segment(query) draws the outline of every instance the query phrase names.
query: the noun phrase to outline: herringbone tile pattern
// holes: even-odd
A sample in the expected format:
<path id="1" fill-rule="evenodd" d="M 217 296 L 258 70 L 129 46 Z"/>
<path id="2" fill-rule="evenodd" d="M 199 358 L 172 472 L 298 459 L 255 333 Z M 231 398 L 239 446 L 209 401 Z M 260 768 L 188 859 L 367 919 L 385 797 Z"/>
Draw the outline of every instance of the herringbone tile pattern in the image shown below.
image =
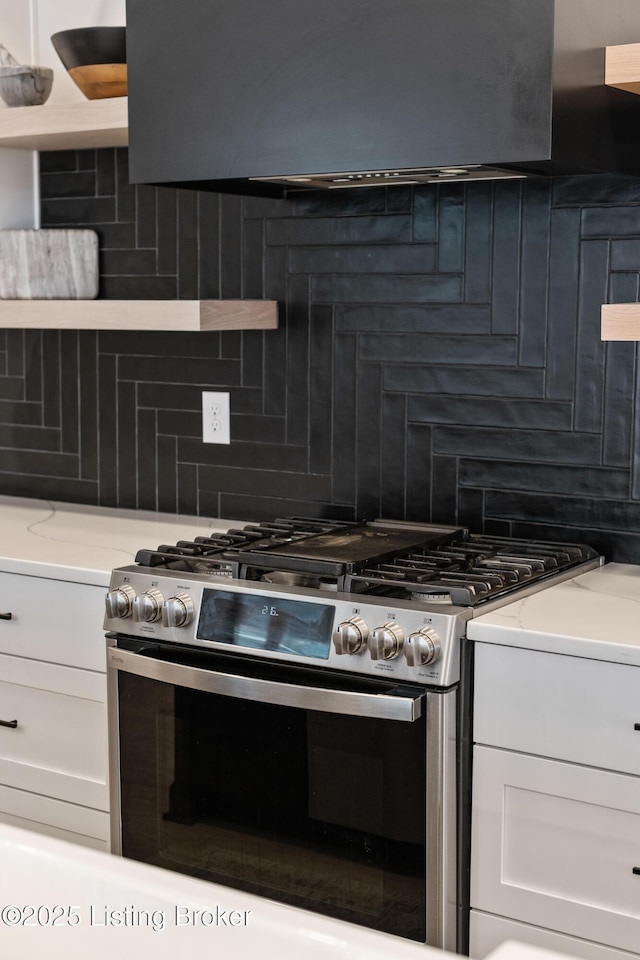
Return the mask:
<path id="1" fill-rule="evenodd" d="M 103 150 L 42 155 L 43 226 L 91 226 L 101 237 L 101 296 L 108 298 L 269 297 L 283 303 L 280 331 L 196 335 L 0 331 L 0 492 L 245 519 L 294 513 L 356 517 L 380 515 L 465 524 L 497 533 L 588 540 L 613 559 L 640 561 L 640 419 L 637 415 L 638 371 L 635 344 L 601 344 L 598 324 L 601 302 L 638 300 L 640 269 L 640 180 L 595 177 L 348 192 L 278 201 L 128 185 L 126 150 Z M 232 444 L 227 447 L 201 444 L 200 395 L 205 388 L 231 392 Z"/>

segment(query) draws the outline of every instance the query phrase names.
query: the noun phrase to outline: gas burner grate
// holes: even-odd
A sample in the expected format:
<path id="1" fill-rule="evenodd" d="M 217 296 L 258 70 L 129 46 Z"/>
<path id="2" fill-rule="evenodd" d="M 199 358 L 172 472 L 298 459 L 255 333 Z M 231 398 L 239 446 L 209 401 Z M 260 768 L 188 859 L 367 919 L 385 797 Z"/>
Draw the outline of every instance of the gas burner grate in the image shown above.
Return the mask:
<path id="1" fill-rule="evenodd" d="M 240 562 L 239 555 L 242 550 L 261 551 L 267 552 L 271 549 L 321 534 L 338 532 L 356 525 L 346 521 L 326 521 L 301 517 L 292 517 L 256 524 L 249 524 L 242 528 L 231 528 L 225 532 L 215 533 L 210 536 L 198 536 L 192 541 L 180 540 L 174 545 L 163 544 L 154 549 L 142 549 L 137 552 L 135 562 L 141 566 L 161 568 L 178 572 L 208 574 L 212 576 L 245 577 L 246 571 Z"/>
<path id="2" fill-rule="evenodd" d="M 177 572 L 301 586 L 311 591 L 319 589 L 467 606 L 475 606 L 495 597 L 514 592 L 535 581 L 597 557 L 595 551 L 584 545 L 473 535 L 463 528 L 385 521 L 362 523 L 289 516 L 230 530 L 137 552 L 138 565 Z"/>
<path id="3" fill-rule="evenodd" d="M 421 551 L 364 569 L 348 577 L 345 586 L 347 592 L 412 599 L 422 602 L 450 603 L 457 606 L 472 606 L 519 589 L 562 570 L 597 557 L 596 552 L 584 545 L 493 538 L 481 535 L 471 535 L 468 539 Z"/>

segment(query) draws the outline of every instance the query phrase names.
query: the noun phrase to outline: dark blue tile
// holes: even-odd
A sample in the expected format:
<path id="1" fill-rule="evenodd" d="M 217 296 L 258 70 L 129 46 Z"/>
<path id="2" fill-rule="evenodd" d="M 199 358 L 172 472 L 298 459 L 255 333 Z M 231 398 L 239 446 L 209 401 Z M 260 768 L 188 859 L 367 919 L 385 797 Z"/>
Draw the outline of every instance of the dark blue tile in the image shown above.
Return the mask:
<path id="1" fill-rule="evenodd" d="M 479 398 L 482 403 L 484 397 L 542 398 L 544 394 L 544 370 L 511 369 L 504 367 L 466 365 L 462 359 L 459 364 L 413 363 L 394 363 L 385 367 L 384 390 L 405 391 L 416 394 L 424 394 L 428 397 L 437 394 L 472 396 Z"/>
<path id="2" fill-rule="evenodd" d="M 465 192 L 465 187 L 456 185 L 450 187 L 438 187 L 438 268 L 441 273 L 462 272 L 464 265 Z"/>
<path id="3" fill-rule="evenodd" d="M 191 191 L 182 190 L 178 192 L 177 221 L 177 234 L 180 239 L 178 246 L 177 285 L 178 297 L 182 299 L 197 299 L 199 292 L 198 259 L 198 222 L 197 195 Z"/>
<path id="4" fill-rule="evenodd" d="M 435 271 L 437 249 L 435 244 L 376 244 L 350 245 L 345 244 L 337 246 L 302 246 L 290 248 L 288 265 L 291 273 L 324 274 L 427 274 Z"/>
<path id="5" fill-rule="evenodd" d="M 364 517 L 372 517 L 381 515 L 381 459 L 384 455 L 384 439 L 382 435 L 381 401 L 381 370 L 378 364 L 361 364 L 358 373 L 356 419 L 356 446 L 354 451 L 357 465 L 356 510 L 358 515 Z M 335 468 L 340 469 L 338 463 Z"/>
<path id="6" fill-rule="evenodd" d="M 519 288 L 519 363 L 525 366 L 544 367 L 546 342 L 548 287 L 550 233 L 549 228 L 550 206 L 550 188 L 548 182 L 535 180 L 526 182 L 524 187 L 522 215 L 522 246 Z"/>
<path id="7" fill-rule="evenodd" d="M 559 206 L 586 206 L 605 203 L 632 204 L 640 202 L 640 181 L 635 177 L 597 174 L 558 178 L 552 180 L 553 190 L 553 204 Z"/>
<path id="8" fill-rule="evenodd" d="M 430 397 L 410 397 L 408 409 L 409 422 L 424 422 L 457 425 L 493 426 L 503 428 L 513 427 L 546 430 L 571 430 L 573 419 L 573 405 L 569 403 L 561 403 L 546 401 L 533 401 L 508 398 L 500 399 L 484 398 L 480 404 L 475 397 L 462 398 L 434 396 Z"/>
<path id="9" fill-rule="evenodd" d="M 199 231 L 198 254 L 200 285 L 200 298 L 205 299 L 217 299 L 220 295 L 220 242 L 219 207 L 220 199 L 218 193 L 198 193 L 198 211 Z"/>
<path id="10" fill-rule="evenodd" d="M 575 386 L 575 362 L 579 275 L 580 211 L 571 209 L 552 210 L 551 223 L 548 322 L 546 348 L 546 394 L 549 398 L 562 400 L 573 399 Z"/>
<path id="11" fill-rule="evenodd" d="M 336 330 L 340 332 L 391 332 L 396 333 L 488 334 L 490 330 L 490 312 L 488 306 L 472 304 L 392 304 L 339 304 L 335 306 Z"/>
<path id="12" fill-rule="evenodd" d="M 493 222 L 492 331 L 497 334 L 515 334 L 518 328 L 520 261 L 522 222 L 522 182 L 514 180 L 495 184 Z"/>
<path id="13" fill-rule="evenodd" d="M 579 432 L 602 432 L 602 406 L 604 387 L 604 359 L 605 347 L 600 338 L 601 311 L 600 306 L 606 300 L 609 258 L 608 244 L 602 240 L 582 243 L 580 251 L 580 282 L 578 312 L 578 323 L 576 347 L 575 414 L 574 429 Z"/>
<path id="14" fill-rule="evenodd" d="M 304 276 L 292 276 L 289 280 L 289 292 L 288 297 L 289 319 L 287 334 L 287 365 L 286 388 L 287 422 L 287 438 L 290 443 L 305 444 L 309 442 L 309 394 L 310 368 L 312 360 L 310 352 L 310 312 L 308 282 Z"/>
<path id="15" fill-rule="evenodd" d="M 346 217 L 297 219 L 269 219 L 266 225 L 266 245 L 319 245 L 345 243 L 363 243 L 408 242 L 411 238 L 411 217 L 405 214 L 394 215 Z"/>
<path id="16" fill-rule="evenodd" d="M 509 491 L 505 492 L 491 491 L 486 495 L 486 510 L 488 515 L 501 516 L 509 516 L 512 520 L 526 522 L 533 518 L 538 523 L 576 527 L 588 527 L 594 529 L 618 529 L 636 533 L 640 533 L 640 504 L 602 498 L 595 490 L 593 497 L 573 497 L 551 498 L 535 493 Z"/>
<path id="17" fill-rule="evenodd" d="M 493 184 L 489 182 L 473 184 L 467 192 L 466 208 L 464 297 L 466 302 L 475 304 L 488 303 L 491 297 L 493 207 Z"/>
<path id="18" fill-rule="evenodd" d="M 401 336 L 390 334 L 368 334 L 360 337 L 360 359 L 366 361 L 431 363 L 489 364 L 493 366 L 499 364 L 514 365 L 517 344 L 514 338 L 491 336 L 483 337 L 479 336 L 449 337 L 438 335 L 420 337 L 412 334 Z"/>
<path id="19" fill-rule="evenodd" d="M 432 428 L 425 425 L 417 425 L 409 424 L 407 431 L 406 501 L 406 519 L 415 521 L 427 522 L 432 520 Z"/>
<path id="20" fill-rule="evenodd" d="M 507 461 L 548 462 L 586 466 L 599 462 L 600 440 L 598 436 L 556 431 L 507 429 L 451 427 L 434 427 L 433 449 L 435 453 L 464 456 L 471 451 L 474 457 L 482 458 L 487 457 Z"/>
<path id="21" fill-rule="evenodd" d="M 177 485 L 177 461 L 176 440 L 174 436 L 159 435 L 157 439 L 157 459 L 162 468 L 158 471 L 157 486 L 157 509 L 163 512 L 174 513 L 178 512 Z"/>
<path id="22" fill-rule="evenodd" d="M 628 497 L 629 477 L 626 471 L 587 466 L 577 470 L 572 466 L 565 465 L 497 460 L 480 460 L 467 457 L 460 459 L 459 481 L 461 488 L 468 487 L 490 490 L 518 491 L 530 491 L 546 497 L 561 496 L 590 497 L 599 491 L 604 498 L 623 499 Z"/>
<path id="23" fill-rule="evenodd" d="M 445 524 L 456 524 L 457 520 L 457 460 L 452 457 L 433 456 L 432 463 L 432 518 L 433 522 Z"/>
<path id="24" fill-rule="evenodd" d="M 96 194 L 96 179 L 93 170 L 80 173 L 74 171 L 73 173 L 53 173 L 41 175 L 41 196 L 44 201 L 50 198 L 93 198 Z"/>
<path id="25" fill-rule="evenodd" d="M 387 518 L 403 519 L 406 515 L 406 492 L 404 470 L 398 468 L 406 463 L 406 448 L 407 442 L 406 427 L 407 419 L 405 398 L 397 395 L 383 395 L 381 411 L 382 422 L 381 429 L 380 482 L 380 514 Z"/>
<path id="26" fill-rule="evenodd" d="M 138 186 L 136 190 L 137 206 L 136 229 L 136 248 L 157 250 L 158 239 L 157 220 L 157 191 L 155 187 L 147 186 Z"/>
<path id="27" fill-rule="evenodd" d="M 330 474 L 332 467 L 332 430 L 333 408 L 332 393 L 333 371 L 333 347 L 334 339 L 333 316 L 331 308 L 325 307 L 312 307 L 310 319 L 310 333 L 309 404 L 309 467 L 312 473 Z"/>
<path id="28" fill-rule="evenodd" d="M 357 406 L 358 384 L 357 340 L 355 336 L 346 335 L 336 338 L 334 348 L 332 398 L 333 403 L 332 434 L 332 451 L 333 498 L 334 502 L 344 504 L 356 504 L 356 478 L 358 470 L 356 445 L 357 441 Z"/>
<path id="29" fill-rule="evenodd" d="M 601 207 L 587 207 L 582 210 L 582 236 L 586 239 L 608 239 L 612 237 L 637 237 L 640 233 L 640 227 L 638 223 L 637 210 L 636 206 L 603 206 Z"/>
<path id="30" fill-rule="evenodd" d="M 602 461 L 603 465 L 629 469 L 632 434 L 635 414 L 634 405 L 630 403 L 630 398 L 634 396 L 635 378 L 635 345 L 627 342 L 609 342 L 605 348 L 605 373 L 603 427 L 603 442 Z"/>
<path id="31" fill-rule="evenodd" d="M 611 271 L 632 271 L 636 273 L 640 270 L 640 238 L 634 239 L 615 239 L 611 241 Z"/>
<path id="32" fill-rule="evenodd" d="M 438 221 L 437 217 L 438 201 L 438 193 L 437 188 L 429 186 L 416 187 L 414 195 L 412 239 L 416 242 L 433 242 L 437 241 Z"/>
<path id="33" fill-rule="evenodd" d="M 220 249 L 220 275 L 221 279 L 220 290 L 222 298 L 240 298 L 242 294 L 242 197 L 230 195 L 221 195 L 220 200 L 220 226 L 221 236 L 224 240 Z"/>

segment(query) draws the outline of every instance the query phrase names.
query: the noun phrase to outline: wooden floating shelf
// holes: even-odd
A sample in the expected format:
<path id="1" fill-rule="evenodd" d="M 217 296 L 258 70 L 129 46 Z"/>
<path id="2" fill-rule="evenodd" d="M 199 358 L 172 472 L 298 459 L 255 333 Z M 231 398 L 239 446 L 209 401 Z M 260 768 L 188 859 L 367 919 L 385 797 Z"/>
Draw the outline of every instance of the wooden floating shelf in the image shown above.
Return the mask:
<path id="1" fill-rule="evenodd" d="M 128 142 L 128 98 L 121 97 L 70 103 L 0 109 L 0 147 L 35 150 L 40 151 L 81 149 L 126 146 Z"/>
<path id="2" fill-rule="evenodd" d="M 625 303 L 623 304 L 606 304 L 601 307 L 601 340 L 606 341 L 640 341 L 640 303 Z"/>
<path id="3" fill-rule="evenodd" d="M 605 47 L 605 84 L 620 89 L 636 94 L 640 94 L 640 43 L 618 45 Z"/>
<path id="4" fill-rule="evenodd" d="M 276 329 L 278 325 L 277 302 L 264 300 L 105 300 L 0 300 L 0 328 L 115 330 L 124 332 L 134 330 L 196 332 L 259 329 Z"/>

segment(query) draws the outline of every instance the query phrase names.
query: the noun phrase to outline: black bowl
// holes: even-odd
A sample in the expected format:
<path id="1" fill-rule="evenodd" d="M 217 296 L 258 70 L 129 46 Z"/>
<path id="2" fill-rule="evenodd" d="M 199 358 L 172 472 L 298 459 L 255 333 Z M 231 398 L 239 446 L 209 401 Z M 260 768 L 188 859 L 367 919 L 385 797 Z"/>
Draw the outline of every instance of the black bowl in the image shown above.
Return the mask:
<path id="1" fill-rule="evenodd" d="M 58 32 L 51 36 L 51 41 L 61 61 L 76 84 L 89 99 L 123 96 L 127 93 L 126 42 L 126 27 L 97 27 L 77 28 Z"/>

